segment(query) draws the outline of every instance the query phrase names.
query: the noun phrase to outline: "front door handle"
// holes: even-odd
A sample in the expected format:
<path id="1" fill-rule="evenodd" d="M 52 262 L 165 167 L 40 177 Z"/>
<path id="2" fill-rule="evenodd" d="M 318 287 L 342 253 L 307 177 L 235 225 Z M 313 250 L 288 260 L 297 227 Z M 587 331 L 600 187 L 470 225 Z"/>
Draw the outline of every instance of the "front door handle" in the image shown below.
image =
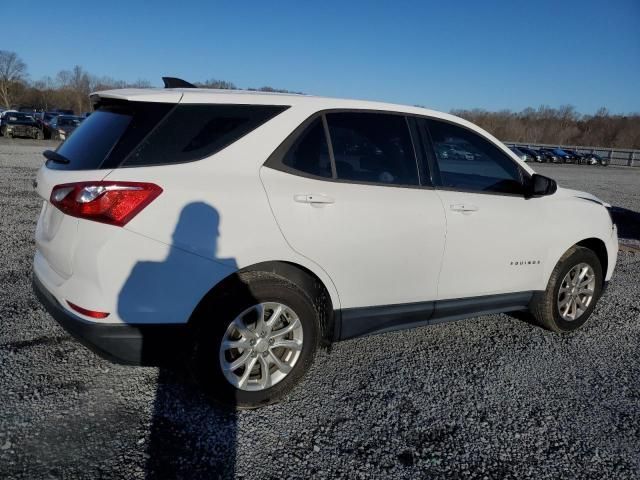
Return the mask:
<path id="1" fill-rule="evenodd" d="M 331 204 L 335 202 L 334 198 L 321 194 L 298 194 L 294 196 L 294 201 L 299 203 L 318 204 Z"/>
<path id="2" fill-rule="evenodd" d="M 449 208 L 453 211 L 464 212 L 474 212 L 479 210 L 479 209 L 476 205 L 468 204 L 451 204 Z"/>

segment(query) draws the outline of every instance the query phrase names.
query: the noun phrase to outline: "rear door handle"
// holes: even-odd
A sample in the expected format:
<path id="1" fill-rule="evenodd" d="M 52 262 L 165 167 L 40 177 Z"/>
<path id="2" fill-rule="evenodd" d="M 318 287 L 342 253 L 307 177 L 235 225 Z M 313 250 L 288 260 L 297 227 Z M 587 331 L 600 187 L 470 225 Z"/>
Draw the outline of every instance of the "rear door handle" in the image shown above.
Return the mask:
<path id="1" fill-rule="evenodd" d="M 449 208 L 453 211 L 464 212 L 474 212 L 479 210 L 479 209 L 476 205 L 468 204 L 451 204 Z"/>
<path id="2" fill-rule="evenodd" d="M 335 202 L 334 198 L 321 194 L 298 194 L 294 195 L 294 201 L 299 203 L 318 204 L 331 204 Z"/>

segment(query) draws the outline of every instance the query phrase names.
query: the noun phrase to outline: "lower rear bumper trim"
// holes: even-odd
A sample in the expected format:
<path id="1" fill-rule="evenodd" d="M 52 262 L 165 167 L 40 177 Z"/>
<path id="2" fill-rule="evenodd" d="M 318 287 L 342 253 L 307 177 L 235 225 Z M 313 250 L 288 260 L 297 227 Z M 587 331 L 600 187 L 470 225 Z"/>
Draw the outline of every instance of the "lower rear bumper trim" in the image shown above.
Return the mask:
<path id="1" fill-rule="evenodd" d="M 40 301 L 52 317 L 70 334 L 88 348 L 102 357 L 116 363 L 135 365 L 162 366 L 174 364 L 184 353 L 188 344 L 188 329 L 186 324 L 146 324 L 142 325 L 124 324 L 107 324 L 87 321 L 64 309 L 57 300 L 34 274 L 32 278 L 34 292 Z"/>

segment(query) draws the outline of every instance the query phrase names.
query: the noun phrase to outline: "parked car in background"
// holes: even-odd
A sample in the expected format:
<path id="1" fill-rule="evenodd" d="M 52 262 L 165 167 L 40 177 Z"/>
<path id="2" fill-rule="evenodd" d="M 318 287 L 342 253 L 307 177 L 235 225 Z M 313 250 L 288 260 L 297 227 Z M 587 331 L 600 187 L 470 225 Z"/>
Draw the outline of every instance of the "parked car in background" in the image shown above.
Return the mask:
<path id="1" fill-rule="evenodd" d="M 56 113 L 59 115 L 75 115 L 75 113 L 73 110 L 69 109 L 52 109 L 51 111 L 52 113 Z"/>
<path id="2" fill-rule="evenodd" d="M 608 166 L 609 164 L 609 159 L 601 156 L 595 153 L 589 153 L 584 155 L 583 162 L 591 165 L 595 165 Z"/>
<path id="3" fill-rule="evenodd" d="M 518 146 L 520 147 L 517 147 L 520 151 L 528 155 L 531 161 L 534 161 L 539 163 L 543 162 L 543 155 L 539 152 L 533 149 L 526 147 Z"/>
<path id="4" fill-rule="evenodd" d="M 4 122 L 4 120 L 5 116 L 11 113 L 18 113 L 18 111 L 13 109 L 7 109 L 9 110 L 5 110 L 0 113 L 0 128 L 1 128 Z"/>
<path id="5" fill-rule="evenodd" d="M 50 124 L 53 119 L 59 115 L 58 113 L 54 112 L 41 112 L 36 115 L 36 120 L 43 131 L 44 138 L 49 139 L 52 135 Z"/>
<path id="6" fill-rule="evenodd" d="M 560 148 L 556 148 L 552 150 L 553 152 L 559 159 L 562 163 L 575 163 L 575 157 L 574 157 L 570 154 L 564 150 Z"/>
<path id="7" fill-rule="evenodd" d="M 516 154 L 522 161 L 526 162 L 531 160 L 530 156 L 519 148 L 519 147 L 518 147 L 513 146 L 509 147 L 512 152 Z"/>
<path id="8" fill-rule="evenodd" d="M 57 140 L 66 140 L 80 124 L 83 119 L 82 117 L 69 115 L 59 115 L 52 118 L 49 126 L 51 133 L 51 138 Z"/>
<path id="9" fill-rule="evenodd" d="M 584 155 L 574 150 L 564 148 L 563 150 L 569 155 L 573 158 L 574 163 L 580 164 L 583 163 Z"/>
<path id="10" fill-rule="evenodd" d="M 25 137 L 37 139 L 43 139 L 43 133 L 33 116 L 22 112 L 11 112 L 7 114 L 5 112 L 0 130 L 1 134 L 6 137 Z"/>
<path id="11" fill-rule="evenodd" d="M 545 162 L 552 163 L 561 163 L 561 161 L 559 157 L 555 154 L 553 150 L 545 148 L 543 148 L 538 151 L 544 156 Z"/>
<path id="12" fill-rule="evenodd" d="M 183 352 L 196 379 L 210 397 L 237 407 L 259 407 L 279 400 L 300 381 L 321 344 L 380 332 L 456 320 L 481 314 L 529 310 L 536 323 L 559 334 L 574 331 L 587 322 L 615 268 L 618 248 L 617 231 L 603 201 L 587 193 L 558 187 L 555 180 L 539 175 L 500 142 L 479 127 L 451 115 L 416 107 L 298 95 L 224 92 L 193 88 L 111 90 L 91 95 L 98 108 L 57 151 L 46 151 L 34 185 L 43 203 L 35 234 L 34 288 L 47 310 L 68 330 L 103 356 L 127 362 L 152 364 Z"/>

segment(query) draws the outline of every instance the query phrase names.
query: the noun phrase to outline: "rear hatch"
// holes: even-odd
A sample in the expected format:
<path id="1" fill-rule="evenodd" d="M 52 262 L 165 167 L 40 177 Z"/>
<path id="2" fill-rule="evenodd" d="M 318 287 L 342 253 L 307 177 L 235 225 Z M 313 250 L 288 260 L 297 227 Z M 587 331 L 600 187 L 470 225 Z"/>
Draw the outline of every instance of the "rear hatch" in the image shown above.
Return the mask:
<path id="1" fill-rule="evenodd" d="M 43 205 L 36 229 L 36 247 L 38 252 L 59 276 L 67 278 L 73 274 L 73 253 L 78 241 L 78 218 L 65 214 L 51 204 L 51 195 L 55 186 L 75 182 L 91 182 L 103 180 L 112 170 L 120 165 L 175 106 L 179 102 L 181 95 L 173 92 L 166 97 L 167 102 L 131 102 L 120 99 L 95 97 L 96 111 L 83 122 L 64 143 L 57 148 L 54 154 L 49 154 L 45 163 L 39 170 L 36 177 L 36 191 L 43 201 Z"/>
<path id="2" fill-rule="evenodd" d="M 39 253 L 59 276 L 67 278 L 74 274 L 73 254 L 82 239 L 78 232 L 83 230 L 78 217 L 115 224 L 111 221 L 82 214 L 74 216 L 62 212 L 76 213 L 75 206 L 68 208 L 61 204 L 60 193 L 65 202 L 72 198 L 79 204 L 82 195 L 66 183 L 91 182 L 86 198 L 95 195 L 89 202 L 102 203 L 109 194 L 101 193 L 99 189 L 145 191 L 152 196 L 154 186 L 164 190 L 165 186 L 146 183 L 149 172 L 146 168 L 196 161 L 210 156 L 230 145 L 287 108 L 287 106 L 213 103 L 181 103 L 183 93 L 178 91 L 138 90 L 116 90 L 101 93 L 96 98 L 95 112 L 82 122 L 63 144 L 54 152 L 45 152 L 47 160 L 37 174 L 37 191 L 44 201 L 36 233 L 36 245 Z M 111 173 L 126 166 L 128 172 L 117 179 Z M 52 192 L 56 194 L 57 207 L 51 203 Z M 76 192 L 65 197 L 65 190 Z"/>

